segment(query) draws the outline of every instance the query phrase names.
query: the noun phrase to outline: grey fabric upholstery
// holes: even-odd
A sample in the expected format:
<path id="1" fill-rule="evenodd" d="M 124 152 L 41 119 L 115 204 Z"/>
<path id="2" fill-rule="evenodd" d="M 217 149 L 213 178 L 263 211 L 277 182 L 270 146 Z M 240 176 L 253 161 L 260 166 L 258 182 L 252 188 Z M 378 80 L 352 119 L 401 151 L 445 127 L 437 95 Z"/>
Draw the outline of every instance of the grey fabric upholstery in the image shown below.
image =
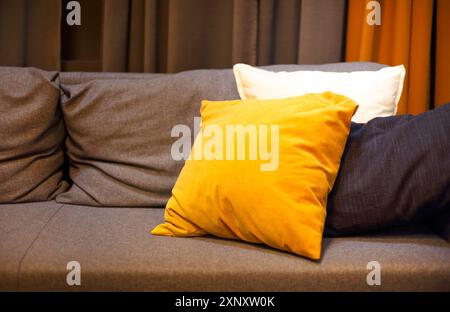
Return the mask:
<path id="1" fill-rule="evenodd" d="M 44 201 L 54 199 L 56 195 L 67 190 L 67 185 L 63 180 L 62 168 L 64 161 L 64 154 L 62 148 L 65 136 L 65 131 L 58 103 L 59 93 L 57 72 L 49 72 L 33 68 L 5 67 L 0 67 L 0 203 L 10 203 Z"/>
<path id="2" fill-rule="evenodd" d="M 16 290 L 18 286 L 18 279 L 20 267 L 24 256 L 35 241 L 46 224 L 62 205 L 53 201 L 45 202 L 18 204 L 6 204 L 0 205 L 0 291 L 9 290 Z"/>
<path id="3" fill-rule="evenodd" d="M 171 153 L 172 145 L 179 138 L 172 135 L 174 126 L 182 125 L 190 128 L 190 134 L 194 132 L 194 117 L 199 116 L 201 101 L 205 99 L 214 100 L 225 100 L 238 98 L 237 88 L 231 72 L 222 70 L 199 70 L 160 77 L 152 79 L 122 79 L 96 80 L 76 85 L 61 85 L 65 93 L 61 100 L 61 107 L 68 135 L 66 140 L 67 154 L 70 164 L 70 177 L 73 183 L 68 191 L 56 197 L 56 201 L 62 203 L 89 205 L 93 206 L 150 207 L 160 207 L 165 205 L 184 162 L 183 160 L 174 160 Z"/>
<path id="4" fill-rule="evenodd" d="M 425 231 L 405 231 L 368 237 L 325 238 L 322 261 L 316 262 L 262 246 L 210 237 L 194 238 L 177 238 L 152 236 L 148 231 L 163 220 L 163 209 L 127 208 L 112 208 L 65 205 L 50 218 L 45 217 L 47 225 L 32 235 L 35 242 L 30 243 L 29 233 L 22 228 L 16 230 L 18 238 L 11 240 L 11 236 L 0 236 L 2 277 L 9 275 L 8 279 L 0 279 L 0 289 L 14 289 L 14 278 L 17 271 L 18 259 L 22 258 L 17 284 L 20 290 L 67 291 L 81 290 L 206 291 L 333 291 L 340 290 L 379 291 L 401 290 L 406 291 L 450 290 L 450 245 L 442 239 Z M 67 262 L 77 260 L 81 266 L 81 287 L 70 287 L 66 284 Z M 381 266 L 381 286 L 370 286 L 366 285 L 367 262 L 377 260 Z M 32 219 L 36 212 L 22 205 L 10 206 L 2 205 L 0 209 L 1 223 L 13 223 L 6 219 L 5 211 L 27 211 L 30 215 L 21 217 L 22 221 Z M 3 254 L 15 250 L 15 258 L 7 259 Z M 55 204 L 47 213 L 51 215 L 58 208 Z M 7 262 L 12 272 L 8 272 Z"/>
<path id="5" fill-rule="evenodd" d="M 288 71 L 311 70 L 323 71 L 340 72 L 363 71 L 373 71 L 385 67 L 385 65 L 371 62 L 348 62 L 344 63 L 334 63 L 315 65 L 311 64 L 295 65 L 277 65 L 261 66 L 261 68 L 273 71 Z M 68 85 L 78 84 L 100 79 L 150 79 L 157 78 L 169 75 L 177 75 L 175 74 L 141 73 L 112 73 L 78 72 L 62 72 L 60 75 L 61 84 Z M 216 70 L 197 70 L 188 72 L 203 72 L 214 71 Z M 232 70 L 220 70 L 226 72 L 232 77 Z"/>

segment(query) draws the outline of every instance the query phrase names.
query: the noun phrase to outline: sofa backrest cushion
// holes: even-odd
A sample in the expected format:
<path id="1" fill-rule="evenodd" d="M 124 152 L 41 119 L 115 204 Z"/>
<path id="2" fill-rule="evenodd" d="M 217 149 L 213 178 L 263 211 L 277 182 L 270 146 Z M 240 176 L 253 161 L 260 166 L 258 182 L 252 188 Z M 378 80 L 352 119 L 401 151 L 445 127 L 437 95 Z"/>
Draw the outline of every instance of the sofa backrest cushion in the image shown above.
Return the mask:
<path id="1" fill-rule="evenodd" d="M 69 191 L 58 196 L 56 201 L 66 203 L 99 206 L 164 207 L 171 194 L 172 188 L 185 160 L 174 160 L 171 153 L 172 146 L 180 137 L 172 136 L 172 129 L 178 125 L 189 130 L 192 140 L 194 135 L 194 117 L 200 115 L 199 108 L 202 100 L 228 100 L 239 99 L 232 70 L 198 70 L 172 74 L 135 74 L 61 73 L 61 86 L 62 92 L 61 105 L 68 134 L 66 142 L 67 152 L 70 162 L 70 177 L 73 183 Z M 302 69 L 315 69 L 334 71 L 377 70 L 384 65 L 369 63 L 340 63 L 321 65 L 278 65 L 262 67 L 274 71 L 294 71 Z"/>
<path id="2" fill-rule="evenodd" d="M 59 107 L 58 73 L 29 68 L 0 67 L 0 203 L 9 203 L 50 200 L 67 188 L 67 184 L 63 181 L 62 167 L 64 160 L 62 145 L 64 141 L 65 131 Z"/>
<path id="3" fill-rule="evenodd" d="M 318 64 L 320 65 L 306 64 L 296 64 L 276 65 L 260 66 L 259 68 L 276 72 L 283 71 L 291 72 L 295 71 L 304 70 L 310 71 L 315 70 L 319 71 L 340 72 L 365 71 L 375 71 L 387 66 L 382 64 L 370 62 L 340 62 L 341 63 Z M 79 84 L 95 80 L 116 79 L 144 79 L 146 80 L 155 78 L 159 78 L 167 76 L 176 75 L 178 74 L 145 73 L 120 73 L 86 72 L 60 72 L 60 81 L 62 85 L 72 85 Z M 228 69 L 221 70 L 227 73 L 233 75 L 232 70 Z M 185 72 L 186 73 L 194 73 L 198 70 Z"/>
<path id="4" fill-rule="evenodd" d="M 163 207 L 166 202 L 183 163 L 171 158 L 171 144 L 179 138 L 172 136 L 172 128 L 177 125 L 187 127 L 193 136 L 194 116 L 198 116 L 201 100 L 205 98 L 216 100 L 237 98 L 231 71 L 215 70 L 205 70 L 164 76 L 151 79 L 96 79 L 82 84 L 62 86 L 64 94 L 62 98 L 62 109 L 68 134 L 66 144 L 70 161 L 70 176 L 73 182 L 69 191 L 56 197 L 58 202 L 98 206 Z"/>

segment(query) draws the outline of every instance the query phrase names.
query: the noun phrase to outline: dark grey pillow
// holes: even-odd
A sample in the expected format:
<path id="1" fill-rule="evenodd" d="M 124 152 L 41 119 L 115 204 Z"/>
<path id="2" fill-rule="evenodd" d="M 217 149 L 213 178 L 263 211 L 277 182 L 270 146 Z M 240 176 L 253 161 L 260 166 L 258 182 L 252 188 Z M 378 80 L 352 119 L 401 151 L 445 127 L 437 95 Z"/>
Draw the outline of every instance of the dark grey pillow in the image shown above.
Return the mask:
<path id="1" fill-rule="evenodd" d="M 64 155 L 61 147 L 64 141 L 65 133 L 58 102 L 59 100 L 58 73 L 29 68 L 0 67 L 0 203 L 11 203 L 50 200 L 67 188 L 67 184 L 63 181 L 62 167 L 64 160 Z"/>
<path id="2" fill-rule="evenodd" d="M 450 103 L 437 109 L 415 116 L 410 115 L 376 118 L 365 124 L 353 124 L 341 162 L 340 170 L 332 191 L 329 196 L 325 235 L 334 236 L 381 230 L 385 228 L 429 220 L 450 209 Z"/>

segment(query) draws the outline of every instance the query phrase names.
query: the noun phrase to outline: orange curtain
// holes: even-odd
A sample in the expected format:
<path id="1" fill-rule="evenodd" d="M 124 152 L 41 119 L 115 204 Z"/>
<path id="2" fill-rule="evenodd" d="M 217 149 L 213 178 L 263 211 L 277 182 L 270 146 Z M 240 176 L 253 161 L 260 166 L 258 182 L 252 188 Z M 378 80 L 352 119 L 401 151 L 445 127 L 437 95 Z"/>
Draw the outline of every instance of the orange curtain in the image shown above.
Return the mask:
<path id="1" fill-rule="evenodd" d="M 450 0 L 437 0 L 436 41 L 436 60 L 435 91 L 435 105 L 436 107 L 446 103 L 450 102 Z"/>
<path id="2" fill-rule="evenodd" d="M 347 26 L 346 61 L 371 61 L 391 65 L 405 64 L 407 72 L 403 93 L 399 104 L 398 113 L 408 113 L 417 114 L 450 101 L 450 81 L 448 71 L 450 63 L 449 59 L 450 55 L 449 43 L 450 29 L 449 21 L 450 17 L 450 0 L 379 0 L 381 11 L 381 25 L 370 25 L 367 21 L 367 15 L 372 11 L 366 7 L 370 0 L 349 0 Z M 433 34 L 433 22 L 436 22 L 436 35 Z M 437 10 L 435 15 L 434 8 L 436 3 Z M 434 90 L 431 82 L 435 81 Z M 434 97 L 435 103 L 431 102 Z M 436 38 L 434 43 L 433 36 Z"/>

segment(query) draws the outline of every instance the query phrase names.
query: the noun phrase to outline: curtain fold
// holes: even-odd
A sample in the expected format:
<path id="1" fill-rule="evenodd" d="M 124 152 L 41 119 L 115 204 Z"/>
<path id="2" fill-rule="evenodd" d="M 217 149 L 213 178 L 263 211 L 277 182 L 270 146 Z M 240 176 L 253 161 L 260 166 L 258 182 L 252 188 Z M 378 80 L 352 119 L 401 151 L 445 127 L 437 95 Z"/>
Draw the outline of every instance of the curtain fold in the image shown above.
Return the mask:
<path id="1" fill-rule="evenodd" d="M 298 63 L 306 64 L 325 63 L 337 62 L 341 61 L 340 56 L 343 49 L 343 43 L 345 24 L 345 0 L 327 0 L 323 1 L 311 0 L 302 0 L 301 5 L 300 32 L 299 39 Z"/>
<path id="2" fill-rule="evenodd" d="M 434 106 L 432 100 L 434 91 L 437 104 L 450 99 L 442 90 L 442 84 L 449 84 L 450 80 L 443 75 L 441 70 L 448 61 L 443 55 L 449 55 L 447 43 L 449 32 L 448 22 L 448 14 L 444 8 L 437 9 L 438 14 L 447 16 L 437 18 L 439 32 L 436 38 L 436 63 L 432 52 L 434 47 L 433 38 L 433 23 L 436 18 L 434 10 L 435 0 L 380 0 L 381 8 L 381 25 L 368 25 L 367 20 L 368 11 L 366 6 L 369 0 L 349 0 L 346 45 L 346 61 L 372 61 L 392 65 L 404 64 L 407 71 L 402 97 L 399 104 L 398 113 L 408 113 L 417 114 L 425 111 Z M 432 74 L 436 69 L 435 90 L 431 90 Z M 444 6 L 450 2 L 446 0 L 437 0 L 437 6 Z"/>
<path id="3" fill-rule="evenodd" d="M 134 72 L 153 72 L 157 71 L 156 61 L 157 57 L 156 41 L 157 35 L 157 12 L 158 8 L 156 0 L 139 0 L 131 3 L 131 14 L 129 30 L 129 37 L 128 70 Z"/>
<path id="4" fill-rule="evenodd" d="M 0 66 L 33 66 L 48 70 L 60 70 L 61 40 L 61 1 L 57 0 L 0 0 Z"/>
<path id="5" fill-rule="evenodd" d="M 128 65 L 128 48 L 129 42 L 128 38 L 129 34 L 129 16 L 130 0 L 104 0 L 103 5 L 102 44 L 101 42 L 102 58 L 102 71 L 117 72 L 127 71 Z"/>

